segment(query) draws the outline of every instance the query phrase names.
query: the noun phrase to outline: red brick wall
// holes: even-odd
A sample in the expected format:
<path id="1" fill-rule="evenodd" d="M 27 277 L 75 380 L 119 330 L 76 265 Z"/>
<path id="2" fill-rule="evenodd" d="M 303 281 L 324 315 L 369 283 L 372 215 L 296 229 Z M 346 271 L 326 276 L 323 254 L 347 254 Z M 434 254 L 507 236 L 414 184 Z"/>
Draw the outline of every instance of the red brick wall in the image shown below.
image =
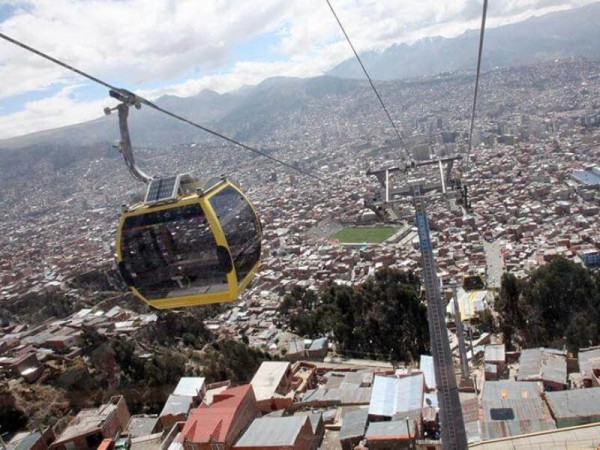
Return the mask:
<path id="1" fill-rule="evenodd" d="M 300 431 L 300 432 L 295 442 L 294 450 L 316 450 L 316 440 L 311 427 L 310 421 L 307 416 L 307 419 Z"/>
<path id="2" fill-rule="evenodd" d="M 49 448 L 48 447 L 45 440 L 41 437 L 37 440 L 30 449 L 31 450 L 46 450 Z"/>
<path id="3" fill-rule="evenodd" d="M 109 403 L 116 404 L 117 408 L 107 419 L 102 428 L 102 435 L 106 438 L 112 438 L 119 432 L 125 429 L 130 419 L 130 414 L 126 402 L 122 396 L 116 396 L 110 398 Z"/>
<path id="4" fill-rule="evenodd" d="M 225 439 L 226 449 L 231 447 L 244 430 L 248 427 L 253 420 L 260 415 L 253 389 L 250 389 L 239 408 L 235 417 L 233 418 L 229 432 Z"/>

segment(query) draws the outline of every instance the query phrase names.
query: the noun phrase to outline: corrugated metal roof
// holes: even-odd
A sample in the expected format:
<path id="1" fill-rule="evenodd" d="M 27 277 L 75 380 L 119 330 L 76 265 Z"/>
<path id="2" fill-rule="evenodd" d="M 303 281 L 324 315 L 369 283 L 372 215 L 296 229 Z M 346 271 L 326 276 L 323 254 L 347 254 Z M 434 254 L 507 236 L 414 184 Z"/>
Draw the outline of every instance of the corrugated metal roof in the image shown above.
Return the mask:
<path id="1" fill-rule="evenodd" d="M 592 369 L 594 365 L 600 366 L 600 347 L 594 347 L 584 351 L 580 350 L 578 357 L 579 361 L 580 371 L 584 378 L 590 378 L 592 374 Z"/>
<path id="2" fill-rule="evenodd" d="M 469 443 L 481 441 L 481 426 L 479 420 L 479 400 L 471 393 L 459 393 L 460 400 L 467 437 Z"/>
<path id="3" fill-rule="evenodd" d="M 15 450 L 30 450 L 38 441 L 42 437 L 41 433 L 36 431 L 37 432 L 32 432 L 25 437 L 16 444 Z"/>
<path id="4" fill-rule="evenodd" d="M 484 421 L 481 423 L 482 429 L 482 435 L 484 440 L 497 439 L 507 437 L 533 433 L 556 429 L 556 426 L 545 421 L 537 420 L 524 420 L 518 421 L 514 420 L 512 421 Z"/>
<path id="5" fill-rule="evenodd" d="M 401 412 L 408 412 L 422 409 L 424 390 L 424 378 L 423 374 L 419 373 L 400 378 L 379 376 L 375 376 L 369 407 L 369 414 L 374 415 L 390 417 Z"/>
<path id="6" fill-rule="evenodd" d="M 469 422 L 465 423 L 465 429 L 467 436 L 467 442 L 470 444 L 476 442 L 480 442 L 482 438 L 481 439 L 482 434 L 481 425 L 479 421 L 474 422 Z"/>
<path id="7" fill-rule="evenodd" d="M 349 372 L 345 374 L 339 388 L 360 388 L 363 378 L 364 373 L 358 372 Z"/>
<path id="8" fill-rule="evenodd" d="M 555 418 L 582 418 L 591 417 L 600 418 L 600 387 L 591 388 L 575 390 L 548 392 L 545 395 L 549 406 L 552 411 Z"/>
<path id="9" fill-rule="evenodd" d="M 425 377 L 425 381 L 428 389 L 433 390 L 437 389 L 437 386 L 435 377 L 433 357 L 429 355 L 420 355 L 420 359 L 419 368 L 423 373 Z"/>
<path id="10" fill-rule="evenodd" d="M 484 360 L 487 362 L 505 362 L 505 344 L 494 344 L 485 346 Z"/>
<path id="11" fill-rule="evenodd" d="M 476 422 L 479 420 L 479 402 L 477 398 L 466 398 L 465 399 L 466 395 L 459 395 L 460 397 L 461 409 L 463 413 L 463 419 L 465 423 Z M 471 394 L 472 397 L 475 394 Z"/>
<path id="12" fill-rule="evenodd" d="M 340 440 L 355 438 L 364 436 L 368 418 L 368 409 L 364 408 L 348 412 L 344 417 L 339 436 Z"/>
<path id="13" fill-rule="evenodd" d="M 309 348 L 309 350 L 319 350 L 328 348 L 328 339 L 326 338 L 318 338 L 320 339 L 315 339 L 312 343 Z"/>
<path id="14" fill-rule="evenodd" d="M 178 384 L 173 393 L 175 395 L 185 396 L 189 396 L 193 397 L 198 395 L 202 390 L 204 386 L 205 382 L 205 377 L 183 377 L 179 380 Z"/>
<path id="15" fill-rule="evenodd" d="M 182 396 L 171 394 L 168 398 L 160 414 L 160 417 L 170 415 L 187 414 L 193 401 L 193 396 Z"/>
<path id="16" fill-rule="evenodd" d="M 307 416 L 291 416 L 287 417 L 273 418 L 269 417 L 259 418 L 254 420 L 235 445 L 236 448 L 249 447 L 284 446 L 289 446 L 293 445 L 304 424 L 309 420 Z"/>
<path id="17" fill-rule="evenodd" d="M 317 433 L 319 426 L 323 424 L 323 416 L 322 412 L 302 411 L 295 413 L 295 415 L 300 417 L 304 416 L 308 417 L 310 422 L 313 433 Z M 286 410 L 280 410 L 282 415 L 276 416 L 269 414 L 269 416 L 274 417 L 282 417 Z"/>
<path id="18" fill-rule="evenodd" d="M 410 438 L 406 420 L 397 420 L 399 421 L 379 422 L 373 422 L 369 424 L 365 437 L 369 440 L 386 439 L 393 438 L 406 439 Z M 410 434 L 414 436 L 414 424 L 409 420 Z"/>
<path id="19" fill-rule="evenodd" d="M 328 373 L 324 375 L 327 380 L 324 386 L 324 387 L 328 389 L 335 388 L 339 388 L 343 382 L 345 378 L 346 374 L 337 372 L 328 372 Z"/>
<path id="20" fill-rule="evenodd" d="M 302 399 L 299 403 L 307 403 L 316 401 L 320 401 L 324 398 L 326 393 L 327 393 L 326 389 L 314 389 L 312 390 L 307 390 Z"/>
<path id="21" fill-rule="evenodd" d="M 488 294 L 488 290 L 470 291 L 465 291 L 460 288 L 458 295 L 459 309 L 461 313 L 461 320 L 467 320 L 475 316 L 477 312 L 483 310 L 485 307 L 485 299 Z M 448 313 L 454 315 L 454 302 L 449 302 L 446 309 Z"/>
<path id="22" fill-rule="evenodd" d="M 291 340 L 289 341 L 287 354 L 290 355 L 294 355 L 305 352 L 304 340 L 302 339 L 294 339 L 296 340 Z"/>
<path id="23" fill-rule="evenodd" d="M 484 384 L 481 397 L 482 401 L 501 401 L 502 399 L 509 400 L 540 398 L 540 387 L 535 383 L 517 382 L 505 380 L 499 381 L 489 381 Z"/>
<path id="24" fill-rule="evenodd" d="M 546 449 L 551 449 L 555 450 L 560 449 L 566 450 L 571 449 L 594 449 L 600 441 L 600 425 L 587 425 L 579 427 L 566 428 L 548 431 L 541 433 L 514 437 L 485 442 L 481 442 L 470 446 L 470 448 L 481 450 L 494 450 L 517 449 L 521 450 Z"/>
<path id="25" fill-rule="evenodd" d="M 338 389 L 328 389 L 324 397 L 324 400 L 333 401 L 338 401 L 342 405 L 347 405 L 368 404 L 370 401 L 372 388 L 340 388 Z"/>
<path id="26" fill-rule="evenodd" d="M 483 411 L 482 431 L 485 439 L 491 439 L 557 428 L 546 405 L 541 397 L 537 383 L 527 382 L 504 381 L 489 381 L 484 384 L 481 403 Z"/>
<path id="27" fill-rule="evenodd" d="M 567 385 L 567 375 L 566 352 L 552 349 L 540 348 L 534 348 L 532 349 L 526 349 L 522 351 L 519 361 L 520 366 L 517 380 L 522 381 L 537 381 L 539 380 L 550 381 Z"/>

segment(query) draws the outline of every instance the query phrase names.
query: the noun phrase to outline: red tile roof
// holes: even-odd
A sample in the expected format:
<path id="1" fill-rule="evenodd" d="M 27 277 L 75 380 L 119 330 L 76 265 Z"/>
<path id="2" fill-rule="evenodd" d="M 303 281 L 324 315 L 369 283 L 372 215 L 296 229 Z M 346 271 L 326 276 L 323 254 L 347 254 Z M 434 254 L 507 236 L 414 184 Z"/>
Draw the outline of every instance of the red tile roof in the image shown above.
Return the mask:
<path id="1" fill-rule="evenodd" d="M 209 442 L 212 436 L 214 442 L 225 442 L 234 418 L 244 400 L 250 395 L 254 398 L 254 393 L 250 384 L 228 389 L 219 394 L 214 396 L 213 403 L 209 406 L 203 403 L 197 408 L 191 410 L 187 421 L 180 435 L 179 440 L 197 443 Z"/>

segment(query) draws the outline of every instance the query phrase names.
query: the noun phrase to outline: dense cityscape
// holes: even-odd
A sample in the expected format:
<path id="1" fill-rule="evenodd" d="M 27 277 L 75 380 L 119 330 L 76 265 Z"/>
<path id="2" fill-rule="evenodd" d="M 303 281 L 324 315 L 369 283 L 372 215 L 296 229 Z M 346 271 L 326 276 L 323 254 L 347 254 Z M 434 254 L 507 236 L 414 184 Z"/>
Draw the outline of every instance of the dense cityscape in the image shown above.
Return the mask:
<path id="1" fill-rule="evenodd" d="M 402 203 L 383 223 L 364 203 L 381 188 L 375 178 L 366 176 L 367 168 L 398 164 L 403 158 L 399 144 L 364 82 L 357 89 L 337 90 L 306 98 L 302 108 L 289 111 L 251 137 L 255 145 L 325 180 L 319 182 L 214 140 L 139 150 L 140 165 L 163 174 L 192 171 L 201 177 L 224 173 L 239 182 L 256 208 L 263 227 L 261 270 L 238 301 L 213 308 L 163 312 L 151 309 L 127 291 L 114 268 L 114 239 L 121 209 L 141 186 L 130 179 L 118 152 L 103 150 L 60 167 L 44 158 L 27 168 L 27 177 L 3 179 L 0 201 L 5 217 L 0 222 L 0 406 L 8 412 L 0 418 L 8 449 L 266 449 L 441 448 L 433 361 L 429 353 L 346 345 L 335 332 L 323 325 L 307 328 L 293 316 L 301 316 L 301 302 L 312 292 L 322 307 L 330 289 L 359 289 L 386 269 L 421 276 L 421 254 L 410 201 Z M 565 441 L 580 445 L 567 448 L 595 448 L 600 439 L 600 369 L 599 333 L 543 341 L 542 333 L 530 338 L 508 319 L 508 281 L 526 284 L 532 275 L 565 267 L 595 282 L 596 302 L 600 259 L 600 104 L 600 63 L 583 59 L 565 59 L 484 73 L 472 158 L 459 160 L 454 168 L 469 188 L 470 211 L 434 197 L 428 198 L 428 213 L 439 278 L 447 305 L 448 329 L 470 448 L 518 448 L 526 442 L 534 448 L 561 448 Z M 381 82 L 381 89 L 415 161 L 466 153 L 473 77 L 461 73 L 413 80 Z M 251 355 L 245 373 L 215 369 L 214 342 L 237 346 Z M 460 374 L 460 352 L 452 299 L 456 283 L 461 322 L 465 322 L 468 372 Z M 179 318 L 205 333 L 200 339 L 193 331 L 161 341 L 156 337 Z M 142 360 L 144 389 L 123 382 L 127 368 Z M 153 354 L 184 363 L 173 371 Z M 150 382 L 148 365 L 169 375 Z M 385 232 L 377 240 L 362 239 L 370 229 Z M 485 282 L 473 289 L 464 281 L 474 275 Z M 415 298 L 421 298 L 420 288 L 412 286 Z M 521 295 L 535 297 L 524 286 Z"/>

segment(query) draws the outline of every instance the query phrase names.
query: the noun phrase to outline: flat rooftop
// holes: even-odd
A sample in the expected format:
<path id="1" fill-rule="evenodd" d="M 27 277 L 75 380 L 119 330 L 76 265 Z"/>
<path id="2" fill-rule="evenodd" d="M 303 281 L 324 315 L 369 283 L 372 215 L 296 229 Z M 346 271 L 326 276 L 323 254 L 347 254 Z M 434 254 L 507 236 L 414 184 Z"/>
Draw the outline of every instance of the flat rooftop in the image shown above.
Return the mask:
<path id="1" fill-rule="evenodd" d="M 251 384 L 256 396 L 256 401 L 266 400 L 273 397 L 281 381 L 285 376 L 290 367 L 290 362 L 264 361 L 252 379 Z"/>
<path id="2" fill-rule="evenodd" d="M 94 409 L 85 409 L 81 411 L 76 415 L 63 432 L 56 440 L 55 443 L 67 441 L 79 436 L 88 434 L 98 430 L 109 417 L 117 408 L 117 403 L 109 403 Z"/>

